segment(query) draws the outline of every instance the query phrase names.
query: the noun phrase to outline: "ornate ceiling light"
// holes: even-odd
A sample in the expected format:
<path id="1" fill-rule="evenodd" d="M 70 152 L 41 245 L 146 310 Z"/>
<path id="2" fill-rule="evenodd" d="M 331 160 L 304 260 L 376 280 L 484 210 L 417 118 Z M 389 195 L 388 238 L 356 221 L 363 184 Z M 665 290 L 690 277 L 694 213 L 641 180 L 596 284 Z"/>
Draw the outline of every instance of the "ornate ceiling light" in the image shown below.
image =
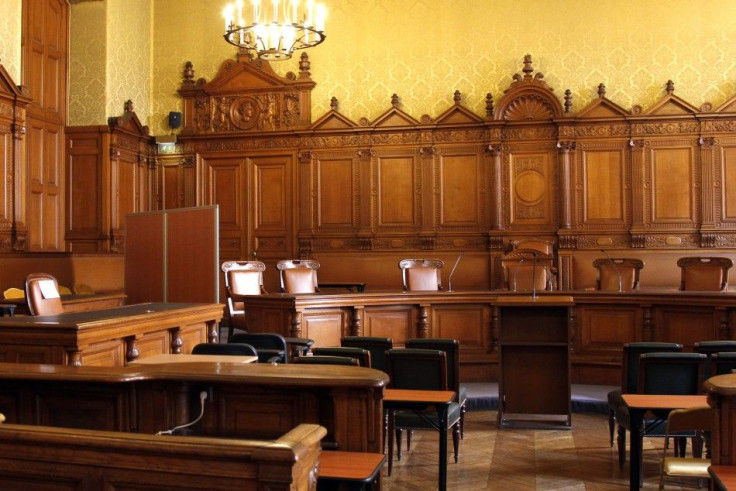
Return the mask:
<path id="1" fill-rule="evenodd" d="M 300 5 L 302 0 L 270 0 L 271 6 L 262 7 L 261 0 L 252 0 L 252 18 L 247 25 L 243 15 L 243 0 L 238 0 L 227 5 L 224 10 L 225 26 L 224 38 L 228 43 L 253 52 L 261 59 L 274 61 L 290 59 L 294 50 L 314 47 L 325 40 L 324 25 L 326 10 L 322 4 L 317 4 L 312 0 L 307 0 L 305 8 Z"/>

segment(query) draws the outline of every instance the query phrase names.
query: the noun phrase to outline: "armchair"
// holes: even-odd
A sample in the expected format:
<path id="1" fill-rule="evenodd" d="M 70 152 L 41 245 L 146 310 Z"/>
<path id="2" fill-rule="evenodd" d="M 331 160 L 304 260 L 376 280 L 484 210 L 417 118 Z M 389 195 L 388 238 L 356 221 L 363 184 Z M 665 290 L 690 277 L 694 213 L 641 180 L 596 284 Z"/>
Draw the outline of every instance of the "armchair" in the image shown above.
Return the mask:
<path id="1" fill-rule="evenodd" d="M 681 269 L 681 284 L 680 289 L 687 291 L 723 291 L 727 289 L 729 269 L 733 266 L 733 261 L 725 257 L 683 257 L 678 260 L 677 264 Z"/>
<path id="2" fill-rule="evenodd" d="M 259 261 L 227 261 L 222 264 L 221 269 L 224 274 L 224 278 L 229 319 L 228 332 L 228 340 L 233 334 L 235 326 L 244 331 L 248 331 L 244 311 L 244 302 L 236 297 L 240 295 L 258 295 L 267 293 L 263 287 L 263 272 L 266 268 L 265 264 Z"/>
<path id="3" fill-rule="evenodd" d="M 31 315 L 50 315 L 63 313 L 64 309 L 61 302 L 58 284 L 56 280 L 52 275 L 45 273 L 32 273 L 27 276 L 25 280 L 25 295 L 29 310 Z"/>
<path id="4" fill-rule="evenodd" d="M 402 272 L 402 287 L 404 291 L 435 291 L 442 290 L 440 269 L 444 266 L 444 261 L 433 259 L 404 259 L 399 262 L 399 268 Z"/>
<path id="5" fill-rule="evenodd" d="M 594 260 L 593 265 L 597 271 L 596 286 L 597 290 L 612 291 L 631 291 L 638 290 L 640 272 L 644 266 L 644 262 L 638 259 L 626 258 L 601 258 Z"/>
<path id="6" fill-rule="evenodd" d="M 317 276 L 317 271 L 320 266 L 319 262 L 312 260 L 279 260 L 276 266 L 279 273 L 281 292 L 296 294 L 301 293 L 314 293 L 319 291 Z"/>

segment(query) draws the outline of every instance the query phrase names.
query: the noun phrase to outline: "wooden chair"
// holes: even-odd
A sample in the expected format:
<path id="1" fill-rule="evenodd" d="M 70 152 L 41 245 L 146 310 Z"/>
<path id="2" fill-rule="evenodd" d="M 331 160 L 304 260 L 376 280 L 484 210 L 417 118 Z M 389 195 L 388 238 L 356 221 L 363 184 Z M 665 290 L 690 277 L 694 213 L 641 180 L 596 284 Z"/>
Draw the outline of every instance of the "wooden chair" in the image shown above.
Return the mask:
<path id="1" fill-rule="evenodd" d="M 628 258 L 600 258 L 593 261 L 593 265 L 597 271 L 596 286 L 597 290 L 610 291 L 633 291 L 639 289 L 639 280 L 640 272 L 644 265 L 643 260 Z"/>
<path id="2" fill-rule="evenodd" d="M 715 375 L 712 360 L 713 356 L 718 353 L 736 352 L 736 340 L 712 340 L 708 341 L 695 342 L 694 346 L 694 352 L 706 354 L 708 358 L 706 360 L 704 370 L 703 380 Z"/>
<path id="3" fill-rule="evenodd" d="M 728 285 L 728 278 L 729 270 L 733 265 L 733 261 L 725 257 L 683 257 L 678 260 L 677 264 L 681 269 L 681 284 L 680 289 L 686 291 L 725 291 Z"/>
<path id="4" fill-rule="evenodd" d="M 446 355 L 448 387 L 456 393 L 456 397 L 455 401 L 459 404 L 461 409 L 460 430 L 460 436 L 464 439 L 464 423 L 467 401 L 467 389 L 466 385 L 460 382 L 460 377 L 459 360 L 460 356 L 459 349 L 459 341 L 455 339 L 431 338 L 415 338 L 406 340 L 405 347 L 409 349 L 421 349 L 442 350 Z M 408 435 L 407 440 L 407 448 L 409 448 L 410 443 Z M 401 443 L 399 438 L 398 445 Z"/>
<path id="5" fill-rule="evenodd" d="M 510 252 L 503 257 L 501 263 L 504 270 L 505 286 L 509 291 L 529 291 L 534 290 L 541 291 L 554 289 L 554 268 L 552 256 L 544 255 L 537 250 L 527 249 L 517 249 Z"/>
<path id="6" fill-rule="evenodd" d="M 340 356 L 312 355 L 314 356 L 301 356 L 292 360 L 293 363 L 300 364 L 311 364 L 334 365 L 360 366 L 359 360 L 355 358 Z"/>
<path id="7" fill-rule="evenodd" d="M 639 373 L 639 360 L 641 355 L 645 353 L 662 352 L 682 352 L 683 345 L 675 343 L 649 342 L 634 342 L 624 344 L 622 352 L 622 372 L 621 388 L 608 393 L 609 422 L 610 446 L 614 445 L 614 433 L 618 422 L 617 442 L 619 465 L 623 467 L 626 457 L 626 429 L 629 420 L 628 409 L 621 394 L 638 393 Z"/>
<path id="8" fill-rule="evenodd" d="M 215 355 L 240 356 L 259 356 L 256 348 L 249 344 L 243 343 L 201 343 L 194 346 L 191 352 L 192 354 Z"/>
<path id="9" fill-rule="evenodd" d="M 30 315 L 50 315 L 63 313 L 64 309 L 62 305 L 57 281 L 52 275 L 45 273 L 32 273 L 27 276 L 25 280 L 25 295 Z"/>
<path id="10" fill-rule="evenodd" d="M 441 350 L 415 349 L 390 349 L 386 354 L 391 388 L 417 390 L 452 390 L 448 385 L 447 376 L 446 353 Z M 388 474 L 391 475 L 393 458 L 394 430 L 398 438 L 400 430 L 436 429 L 440 426 L 435 412 L 425 412 L 418 414 L 414 411 L 390 411 L 388 415 Z M 458 452 L 460 436 L 460 420 L 461 410 L 458 403 L 452 401 L 448 410 L 448 427 L 453 429 L 453 439 L 454 461 L 458 462 Z M 401 458 L 400 444 L 397 448 L 397 459 Z"/>
<path id="11" fill-rule="evenodd" d="M 667 456 L 671 439 L 679 437 L 684 433 L 694 432 L 702 437 L 703 433 L 713 431 L 713 410 L 709 405 L 685 409 L 677 409 L 670 412 L 668 416 L 660 478 L 659 491 L 663 490 L 667 479 L 671 477 L 698 478 L 698 488 L 702 481 L 710 478 L 708 470 L 710 463 L 710 458 L 687 457 L 683 456 Z"/>
<path id="12" fill-rule="evenodd" d="M 317 276 L 317 271 L 320 266 L 319 262 L 312 260 L 279 260 L 276 266 L 279 273 L 281 292 L 296 294 L 301 293 L 314 293 L 319 291 Z"/>
<path id="13" fill-rule="evenodd" d="M 547 256 L 554 256 L 554 243 L 547 240 L 535 237 L 528 237 L 526 238 L 511 241 L 512 250 L 523 249 L 537 251 Z"/>
<path id="14" fill-rule="evenodd" d="M 228 336 L 228 340 L 233 334 L 235 326 L 244 331 L 247 331 L 247 324 L 244 312 L 244 302 L 234 297 L 241 295 L 258 295 L 267 293 L 263 286 L 263 273 L 266 268 L 265 264 L 259 261 L 227 261 L 222 264 L 221 269 L 224 274 L 224 279 L 228 311 L 229 315 Z"/>
<path id="15" fill-rule="evenodd" d="M 357 347 L 320 347 L 312 349 L 313 356 L 341 356 L 351 358 L 358 360 L 360 366 L 368 368 L 371 368 L 371 354 L 369 350 Z"/>
<path id="16" fill-rule="evenodd" d="M 435 259 L 402 259 L 398 265 L 402 273 L 402 287 L 404 291 L 437 291 L 442 290 L 440 269 L 445 265 L 443 261 Z"/>
<path id="17" fill-rule="evenodd" d="M 354 347 L 366 349 L 370 352 L 370 359 L 371 367 L 386 373 L 388 369 L 386 357 L 386 351 L 393 348 L 393 342 L 391 338 L 364 336 L 346 336 L 341 339 L 341 346 L 346 347 Z"/>
<path id="18" fill-rule="evenodd" d="M 237 333 L 230 337 L 228 344 L 235 343 L 251 344 L 258 352 L 259 363 L 288 363 L 289 361 L 287 344 L 285 338 L 279 334 L 273 333 Z"/>

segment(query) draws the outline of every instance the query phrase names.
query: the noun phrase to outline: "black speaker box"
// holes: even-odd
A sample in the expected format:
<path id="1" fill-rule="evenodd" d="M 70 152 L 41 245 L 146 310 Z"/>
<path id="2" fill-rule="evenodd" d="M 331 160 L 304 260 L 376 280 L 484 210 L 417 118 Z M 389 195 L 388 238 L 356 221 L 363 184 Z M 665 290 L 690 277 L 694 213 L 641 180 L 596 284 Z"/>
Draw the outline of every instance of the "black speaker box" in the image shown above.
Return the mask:
<path id="1" fill-rule="evenodd" d="M 180 127 L 181 126 L 182 118 L 182 113 L 180 112 L 175 112 L 173 111 L 169 113 L 169 124 L 170 128 L 175 129 Z"/>

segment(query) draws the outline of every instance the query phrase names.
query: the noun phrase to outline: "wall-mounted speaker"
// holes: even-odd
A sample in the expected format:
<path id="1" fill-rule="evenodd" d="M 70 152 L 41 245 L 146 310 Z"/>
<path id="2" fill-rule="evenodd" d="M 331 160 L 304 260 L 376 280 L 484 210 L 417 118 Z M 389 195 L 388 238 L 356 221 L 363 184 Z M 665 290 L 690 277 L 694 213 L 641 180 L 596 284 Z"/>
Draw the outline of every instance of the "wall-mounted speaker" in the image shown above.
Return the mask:
<path id="1" fill-rule="evenodd" d="M 170 128 L 175 129 L 180 127 L 181 126 L 182 118 L 182 113 L 180 112 L 175 112 L 173 111 L 169 113 L 169 124 Z"/>

